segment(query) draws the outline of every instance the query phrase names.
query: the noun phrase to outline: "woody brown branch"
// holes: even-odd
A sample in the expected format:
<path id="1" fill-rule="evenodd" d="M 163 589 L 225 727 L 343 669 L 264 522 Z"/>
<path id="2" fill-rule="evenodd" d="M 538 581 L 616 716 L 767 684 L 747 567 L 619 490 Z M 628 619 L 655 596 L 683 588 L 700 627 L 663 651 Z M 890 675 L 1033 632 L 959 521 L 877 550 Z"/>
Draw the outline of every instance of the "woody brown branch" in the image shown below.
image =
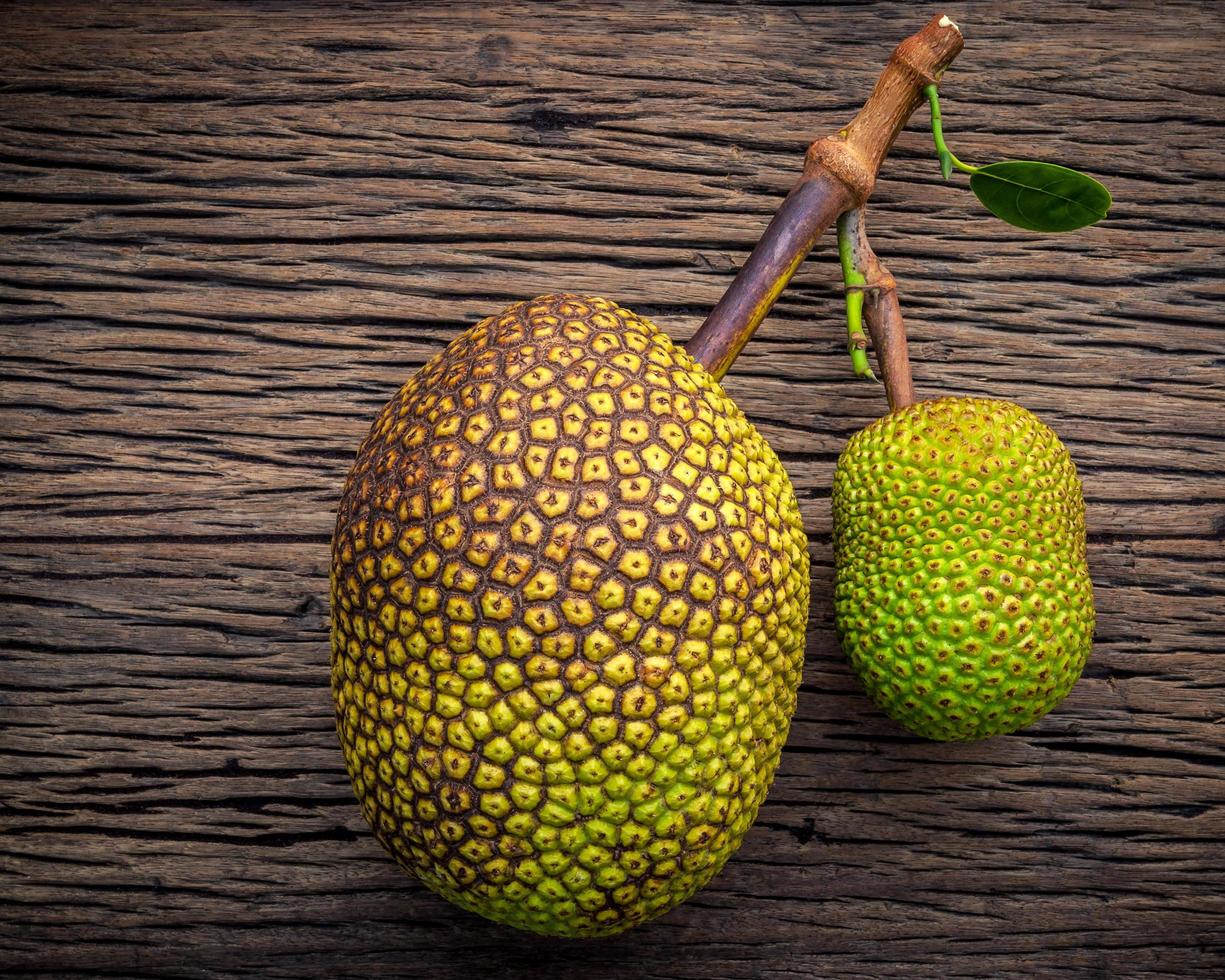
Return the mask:
<path id="1" fill-rule="evenodd" d="M 864 204 L 873 189 L 879 166 L 912 113 L 923 100 L 922 87 L 939 77 L 962 49 L 963 40 L 958 28 L 945 16 L 938 16 L 895 48 L 870 97 L 851 123 L 839 132 L 815 141 L 807 152 L 803 175 L 792 189 L 730 287 L 688 343 L 687 350 L 717 379 L 724 375 L 771 308 L 784 287 L 825 230 L 841 213 Z"/>

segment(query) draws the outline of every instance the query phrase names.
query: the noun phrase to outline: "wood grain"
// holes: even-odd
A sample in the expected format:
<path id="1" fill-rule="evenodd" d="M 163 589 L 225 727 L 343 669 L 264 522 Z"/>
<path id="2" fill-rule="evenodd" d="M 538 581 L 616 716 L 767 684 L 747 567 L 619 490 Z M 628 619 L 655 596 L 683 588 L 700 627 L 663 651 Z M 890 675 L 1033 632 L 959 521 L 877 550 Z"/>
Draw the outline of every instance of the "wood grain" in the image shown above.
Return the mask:
<path id="1" fill-rule="evenodd" d="M 810 538 L 815 584 L 804 689 L 777 783 L 743 849 L 710 888 L 666 918 L 620 939 L 566 945 L 510 933 L 454 910 L 399 873 L 366 831 L 342 769 L 328 691 L 325 570 L 334 508 L 343 476 L 374 413 L 414 368 L 465 325 L 518 299 L 557 289 L 608 295 L 687 338 L 722 292 L 798 171 L 807 142 L 850 118 L 894 44 L 933 12 L 899 3 L 839 5 L 629 3 L 612 6 L 167 3 L 6 5 L 0 49 L 0 331 L 2 370 L 0 557 L 4 655 L 0 665 L 0 971 L 33 976 L 798 977 L 1220 975 L 1225 968 L 1225 552 L 1225 388 L 1222 384 L 1222 7 L 1210 3 L 954 4 L 968 46 L 942 85 L 949 142 L 971 163 L 1014 155 L 1071 163 L 1106 181 L 1117 203 L 1104 225 L 1062 238 L 1009 230 L 978 210 L 962 182 L 943 183 L 920 122 L 902 135 L 872 201 L 874 243 L 902 289 L 919 394 L 988 393 L 1022 402 L 1049 421 L 1069 445 L 1085 480 L 1099 621 L 1095 655 L 1071 698 L 1032 730 L 974 745 L 944 746 L 906 737 L 870 706 L 851 679 L 832 634 L 829 485 L 845 437 L 883 411 L 883 393 L 849 374 L 832 244 L 820 246 L 729 376 L 728 388 L 778 449 L 798 485 Z"/>

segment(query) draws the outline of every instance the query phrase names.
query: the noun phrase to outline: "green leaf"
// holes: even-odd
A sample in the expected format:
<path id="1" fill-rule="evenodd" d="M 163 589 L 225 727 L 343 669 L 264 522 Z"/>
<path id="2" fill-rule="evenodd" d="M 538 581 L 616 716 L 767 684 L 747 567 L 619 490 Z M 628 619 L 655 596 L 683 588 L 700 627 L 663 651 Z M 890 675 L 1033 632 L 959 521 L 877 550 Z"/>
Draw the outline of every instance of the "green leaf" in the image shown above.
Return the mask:
<path id="1" fill-rule="evenodd" d="M 1058 165 L 1029 161 L 1003 161 L 978 168 L 970 177 L 970 187 L 980 200 L 993 214 L 1012 225 L 1028 230 L 1042 232 L 1071 231 L 1094 223 L 1105 217 L 1112 202 L 1110 194 L 1102 184 L 1085 174 Z"/>

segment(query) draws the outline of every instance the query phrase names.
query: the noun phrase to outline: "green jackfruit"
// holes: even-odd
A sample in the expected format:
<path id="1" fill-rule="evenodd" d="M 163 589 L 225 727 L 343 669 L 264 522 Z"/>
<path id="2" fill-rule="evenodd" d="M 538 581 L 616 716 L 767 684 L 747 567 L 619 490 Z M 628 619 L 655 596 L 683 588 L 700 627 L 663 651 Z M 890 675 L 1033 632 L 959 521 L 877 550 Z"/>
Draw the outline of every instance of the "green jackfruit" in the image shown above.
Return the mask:
<path id="1" fill-rule="evenodd" d="M 938 740 L 972 740 L 1017 730 L 1042 717 L 1067 695 L 1083 669 L 1090 651 L 1095 618 L 1088 566 L 1082 489 L 1073 462 L 1055 433 L 1029 411 L 1008 402 L 978 398 L 946 398 L 919 402 L 884 417 L 853 436 L 838 461 L 832 497 L 835 557 L 835 620 L 843 650 L 873 701 L 891 718 L 915 734 Z"/>

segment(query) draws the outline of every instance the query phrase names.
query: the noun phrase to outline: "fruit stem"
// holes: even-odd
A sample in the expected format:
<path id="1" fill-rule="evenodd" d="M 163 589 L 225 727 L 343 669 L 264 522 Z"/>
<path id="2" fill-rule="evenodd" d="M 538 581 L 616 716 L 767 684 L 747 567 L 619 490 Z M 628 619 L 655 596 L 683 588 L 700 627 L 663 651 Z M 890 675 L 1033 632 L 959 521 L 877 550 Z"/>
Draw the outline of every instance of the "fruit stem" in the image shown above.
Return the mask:
<path id="1" fill-rule="evenodd" d="M 843 272 L 848 333 L 848 350 L 856 376 L 876 381 L 866 353 L 867 339 L 863 331 L 863 310 L 868 279 L 855 263 L 855 240 L 849 226 L 849 218 L 862 212 L 860 208 L 842 213 L 837 220 L 837 236 L 840 260 Z"/>
<path id="2" fill-rule="evenodd" d="M 902 319 L 895 280 L 875 253 L 867 236 L 865 208 L 861 206 L 839 217 L 840 252 L 843 257 L 844 281 L 848 282 L 848 310 L 852 293 L 859 292 L 862 296 L 862 319 L 869 333 L 883 379 L 890 410 L 895 411 L 914 403 L 915 399 L 904 323 Z M 848 266 L 863 285 L 850 284 L 846 271 Z M 855 373 L 862 374 L 857 365 Z"/>
<path id="3" fill-rule="evenodd" d="M 842 131 L 815 141 L 807 151 L 804 171 L 726 293 L 687 344 L 687 351 L 716 378 L 723 377 L 823 232 L 844 212 L 861 206 L 869 197 L 882 161 L 917 106 L 922 103 L 924 86 L 934 84 L 963 47 L 961 30 L 946 16 L 933 17 L 919 32 L 903 41 L 894 51 L 863 108 Z"/>

